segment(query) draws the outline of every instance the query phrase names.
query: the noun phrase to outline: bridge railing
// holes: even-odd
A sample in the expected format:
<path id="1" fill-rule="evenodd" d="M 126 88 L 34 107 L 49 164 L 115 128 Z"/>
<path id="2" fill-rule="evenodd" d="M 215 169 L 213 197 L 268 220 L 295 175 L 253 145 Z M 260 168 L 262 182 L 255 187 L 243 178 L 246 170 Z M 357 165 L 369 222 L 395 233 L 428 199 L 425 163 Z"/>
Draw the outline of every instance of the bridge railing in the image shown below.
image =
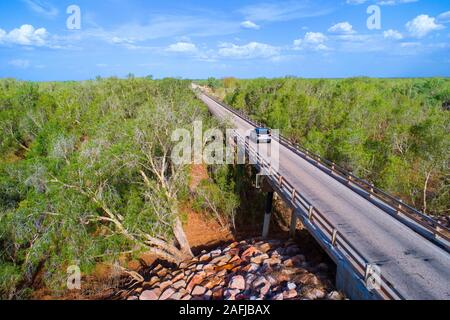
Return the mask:
<path id="1" fill-rule="evenodd" d="M 259 154 L 250 144 L 246 138 L 241 136 L 238 132 L 235 132 L 236 141 L 238 146 L 244 146 L 245 151 L 252 160 L 264 171 L 268 173 L 268 177 L 271 181 L 274 187 L 278 188 L 285 196 L 289 197 L 293 206 L 303 210 L 298 210 L 305 220 L 320 231 L 323 236 L 327 239 L 327 245 L 335 250 L 350 263 L 363 282 L 367 281 L 370 275 L 369 271 L 373 264 L 364 257 L 329 220 L 329 219 L 316 208 L 294 188 L 291 183 L 276 170 L 273 169 L 270 163 Z M 403 299 L 402 297 L 381 274 L 377 280 L 379 287 L 374 289 L 382 299 L 396 300 Z"/>
<path id="2" fill-rule="evenodd" d="M 359 178 L 342 167 L 308 150 L 302 146 L 280 135 L 279 139 L 279 143 L 288 148 L 310 162 L 323 171 L 327 172 L 329 175 L 338 177 L 344 180 L 349 187 L 353 185 L 364 191 L 370 200 L 376 199 L 392 208 L 398 215 L 402 214 L 424 228 L 435 237 L 443 239 L 450 243 L 450 229 L 440 224 L 435 220 L 409 205 L 380 189 L 376 187 L 371 183 Z M 258 127 L 266 127 L 262 123 L 252 120 L 248 115 L 241 111 L 233 108 L 206 93 L 203 92 L 204 95 L 219 104 L 232 113 L 238 116 L 253 126 Z M 385 211 L 385 207 L 380 207 L 380 203 L 373 201 L 371 202 L 377 205 Z M 444 248 L 449 251 L 448 244 Z"/>

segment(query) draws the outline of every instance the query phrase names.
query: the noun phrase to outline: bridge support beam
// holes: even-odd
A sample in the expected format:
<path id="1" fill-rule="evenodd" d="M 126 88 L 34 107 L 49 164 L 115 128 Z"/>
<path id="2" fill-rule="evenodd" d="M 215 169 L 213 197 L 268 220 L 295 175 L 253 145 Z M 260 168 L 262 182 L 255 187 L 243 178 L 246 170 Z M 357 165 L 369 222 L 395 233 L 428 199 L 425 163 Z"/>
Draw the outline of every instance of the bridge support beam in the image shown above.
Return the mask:
<path id="1" fill-rule="evenodd" d="M 270 223 L 272 211 L 273 204 L 274 192 L 272 191 L 267 193 L 264 220 L 262 238 L 267 239 L 269 232 Z"/>

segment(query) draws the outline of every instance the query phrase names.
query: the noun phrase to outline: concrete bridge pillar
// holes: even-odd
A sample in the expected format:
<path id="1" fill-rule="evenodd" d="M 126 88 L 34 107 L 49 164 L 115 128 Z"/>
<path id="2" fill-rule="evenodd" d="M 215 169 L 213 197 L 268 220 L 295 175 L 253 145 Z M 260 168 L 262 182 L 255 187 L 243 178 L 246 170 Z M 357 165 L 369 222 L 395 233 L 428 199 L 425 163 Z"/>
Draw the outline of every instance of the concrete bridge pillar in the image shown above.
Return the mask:
<path id="1" fill-rule="evenodd" d="M 274 192 L 272 191 L 267 193 L 264 220 L 263 231 L 262 236 L 265 240 L 268 237 L 270 224 L 271 217 L 273 204 Z"/>
<path id="2" fill-rule="evenodd" d="M 291 209 L 291 215 L 290 232 L 290 238 L 293 239 L 295 238 L 297 222 L 298 219 L 294 209 Z"/>

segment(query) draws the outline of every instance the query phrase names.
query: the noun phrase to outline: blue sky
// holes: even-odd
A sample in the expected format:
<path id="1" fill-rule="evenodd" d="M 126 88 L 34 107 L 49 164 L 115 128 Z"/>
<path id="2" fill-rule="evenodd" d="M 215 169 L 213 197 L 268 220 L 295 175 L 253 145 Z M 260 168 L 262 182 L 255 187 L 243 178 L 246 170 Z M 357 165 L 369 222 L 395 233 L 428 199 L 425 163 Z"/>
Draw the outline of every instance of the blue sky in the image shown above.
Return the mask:
<path id="1" fill-rule="evenodd" d="M 390 77 L 450 76 L 450 0 L 359 0 L 243 1 L 174 1 L 114 0 L 91 1 L 87 0 L 9 0 L 0 2 L 0 77 L 13 77 L 28 80 L 78 80 L 94 78 L 98 75 L 123 77 L 130 73 L 140 76 L 197 78 L 233 76 L 245 78 L 293 75 L 303 77 L 342 77 L 357 76 Z M 81 29 L 69 30 L 67 26 L 67 8 L 71 5 L 79 6 L 81 13 Z M 368 29 L 367 22 L 369 16 L 367 8 L 374 5 L 381 10 L 380 29 Z"/>

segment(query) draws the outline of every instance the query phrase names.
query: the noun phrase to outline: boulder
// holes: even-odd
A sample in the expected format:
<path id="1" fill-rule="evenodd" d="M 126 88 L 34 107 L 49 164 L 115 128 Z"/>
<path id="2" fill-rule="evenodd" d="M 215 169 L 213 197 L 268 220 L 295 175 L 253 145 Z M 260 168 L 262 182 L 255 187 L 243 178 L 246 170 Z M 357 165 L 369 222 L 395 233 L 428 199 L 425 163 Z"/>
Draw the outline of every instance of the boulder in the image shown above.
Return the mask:
<path id="1" fill-rule="evenodd" d="M 174 283 L 173 283 L 172 287 L 177 290 L 181 289 L 182 288 L 186 287 L 186 281 L 182 279 L 178 281 Z"/>
<path id="2" fill-rule="evenodd" d="M 191 292 L 193 288 L 197 285 L 201 284 L 204 280 L 203 276 L 196 274 L 190 279 L 190 280 L 186 288 L 189 291 L 187 292 Z"/>
<path id="3" fill-rule="evenodd" d="M 204 295 L 207 290 L 206 288 L 200 285 L 196 285 L 192 291 L 191 295 L 194 296 L 200 296 Z"/>
<path id="4" fill-rule="evenodd" d="M 143 291 L 139 297 L 139 300 L 150 301 L 154 300 L 158 300 L 160 296 L 161 292 L 162 291 L 158 288 L 155 288 L 155 289 Z"/>
<path id="5" fill-rule="evenodd" d="M 172 288 L 167 288 L 161 295 L 159 298 L 159 300 L 168 300 L 175 292 L 176 291 Z"/>
<path id="6" fill-rule="evenodd" d="M 266 254 L 262 254 L 257 256 L 256 256 L 250 259 L 250 262 L 253 263 L 257 264 L 261 264 L 264 260 L 269 259 L 269 256 Z"/>
<path id="7" fill-rule="evenodd" d="M 325 290 L 313 287 L 309 287 L 304 290 L 302 290 L 302 296 L 307 299 L 311 300 L 322 299 L 326 296 L 326 294 Z"/>
<path id="8" fill-rule="evenodd" d="M 298 295 L 296 290 L 295 289 L 293 290 L 284 291 L 283 294 L 283 299 L 292 299 L 297 297 L 297 295 Z"/>
<path id="9" fill-rule="evenodd" d="M 232 277 L 228 285 L 229 288 L 231 289 L 235 289 L 244 290 L 246 285 L 246 283 L 244 277 L 240 275 L 238 275 L 233 277 Z"/>

